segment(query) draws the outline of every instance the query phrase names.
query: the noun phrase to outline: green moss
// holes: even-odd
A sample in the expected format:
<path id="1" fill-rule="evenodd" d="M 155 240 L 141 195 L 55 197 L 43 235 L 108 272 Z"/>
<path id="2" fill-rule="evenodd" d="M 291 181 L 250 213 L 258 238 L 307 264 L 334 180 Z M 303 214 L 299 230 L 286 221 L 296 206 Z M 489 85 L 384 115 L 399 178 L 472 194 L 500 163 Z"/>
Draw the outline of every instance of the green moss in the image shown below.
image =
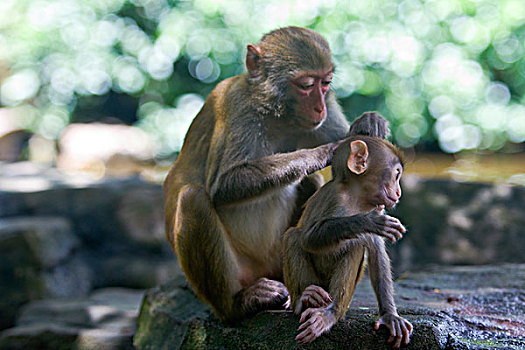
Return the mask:
<path id="1" fill-rule="evenodd" d="M 508 343 L 510 342 L 496 339 L 476 339 L 461 337 L 456 338 L 457 341 L 466 345 L 469 349 L 473 348 L 474 349 L 493 349 L 518 350 L 523 349 L 524 344 L 516 344 L 516 346 Z"/>

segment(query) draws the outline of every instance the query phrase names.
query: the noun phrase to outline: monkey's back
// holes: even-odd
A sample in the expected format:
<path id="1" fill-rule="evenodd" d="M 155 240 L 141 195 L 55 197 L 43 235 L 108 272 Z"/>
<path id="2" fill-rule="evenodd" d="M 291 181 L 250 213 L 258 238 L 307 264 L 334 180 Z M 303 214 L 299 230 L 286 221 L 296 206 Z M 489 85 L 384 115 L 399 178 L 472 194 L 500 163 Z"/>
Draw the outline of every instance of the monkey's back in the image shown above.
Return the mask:
<path id="1" fill-rule="evenodd" d="M 216 122 L 225 116 L 218 112 L 216 106 L 228 98 L 227 90 L 240 76 L 236 76 L 225 80 L 217 85 L 207 98 L 202 108 L 192 122 L 185 137 L 183 145 L 175 163 L 170 170 L 163 184 L 164 195 L 165 199 L 165 212 L 166 232 L 169 241 L 172 245 L 174 237 L 170 237 L 174 226 L 175 214 L 177 206 L 178 194 L 183 186 L 190 184 L 205 187 L 207 175 L 210 168 L 209 164 L 210 148 L 213 142 L 212 138 L 218 126 Z"/>

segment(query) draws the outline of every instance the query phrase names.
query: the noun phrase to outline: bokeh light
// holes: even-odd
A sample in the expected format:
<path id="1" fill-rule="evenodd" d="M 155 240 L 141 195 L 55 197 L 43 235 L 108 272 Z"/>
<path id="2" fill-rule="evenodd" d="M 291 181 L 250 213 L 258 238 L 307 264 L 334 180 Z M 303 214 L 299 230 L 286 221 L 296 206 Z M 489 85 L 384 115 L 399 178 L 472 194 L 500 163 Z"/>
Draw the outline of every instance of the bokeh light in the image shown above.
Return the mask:
<path id="1" fill-rule="evenodd" d="M 257 42 L 264 33 L 281 26 L 292 25 L 307 26 L 318 31 L 329 40 L 337 67 L 333 87 L 348 116 L 353 117 L 367 110 L 378 110 L 391 121 L 393 140 L 403 147 L 412 147 L 422 144 L 436 144 L 445 152 L 454 153 L 476 149 L 496 151 L 525 141 L 525 2 L 521 0 L 484 0 L 474 1 L 452 0 L 392 0 L 350 1 L 336 0 L 234 1 L 196 0 L 192 2 L 174 2 L 163 0 L 109 0 L 105 1 L 55 0 L 2 0 L 0 6 L 0 107 L 31 111 L 19 119 L 18 126 L 55 140 L 69 123 L 74 122 L 80 100 L 103 101 L 91 97 L 123 94 L 131 96 L 138 105 L 136 124 L 159 142 L 157 157 L 168 156 L 179 151 L 186 131 L 206 96 L 217 82 L 243 71 L 246 45 Z M 118 110 L 112 117 L 120 118 Z"/>

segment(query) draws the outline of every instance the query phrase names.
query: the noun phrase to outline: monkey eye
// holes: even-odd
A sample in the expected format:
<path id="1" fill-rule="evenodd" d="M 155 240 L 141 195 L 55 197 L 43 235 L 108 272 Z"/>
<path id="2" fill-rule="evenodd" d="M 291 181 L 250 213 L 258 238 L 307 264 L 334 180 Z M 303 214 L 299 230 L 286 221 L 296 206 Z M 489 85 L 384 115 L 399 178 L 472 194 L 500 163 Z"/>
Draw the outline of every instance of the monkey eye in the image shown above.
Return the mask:
<path id="1" fill-rule="evenodd" d="M 401 176 L 401 172 L 398 168 L 396 171 L 396 174 L 395 179 L 398 180 L 399 180 L 400 176 Z"/>
<path id="2" fill-rule="evenodd" d="M 303 90 L 307 90 L 311 89 L 314 85 L 315 84 L 299 84 L 299 87 Z"/>
<path id="3" fill-rule="evenodd" d="M 322 85 L 325 86 L 329 86 L 331 83 L 331 81 L 322 81 Z"/>

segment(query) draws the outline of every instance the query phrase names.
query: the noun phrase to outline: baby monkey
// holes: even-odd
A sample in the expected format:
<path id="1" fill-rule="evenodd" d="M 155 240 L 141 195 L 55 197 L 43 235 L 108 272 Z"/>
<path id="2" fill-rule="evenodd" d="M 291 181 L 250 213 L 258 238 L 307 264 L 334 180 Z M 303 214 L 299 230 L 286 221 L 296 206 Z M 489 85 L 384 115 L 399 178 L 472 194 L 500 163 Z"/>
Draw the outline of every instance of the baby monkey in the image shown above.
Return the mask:
<path id="1" fill-rule="evenodd" d="M 390 331 L 389 343 L 395 348 L 408 344 L 413 328 L 411 323 L 398 315 L 393 296 L 393 285 L 389 258 L 385 249 L 384 237 L 394 242 L 402 237 L 406 230 L 399 220 L 383 213 L 384 208 L 393 208 L 401 197 L 400 179 L 403 171 L 403 157 L 401 151 L 389 142 L 375 137 L 357 135 L 349 138 L 336 149 L 332 161 L 332 180 L 322 187 L 309 199 L 298 225 L 286 231 L 284 238 L 284 280 L 291 297 L 291 304 L 296 314 L 300 314 L 300 332 L 295 339 L 302 343 L 308 343 L 330 330 L 333 325 L 345 315 L 365 266 L 365 250 L 367 253 L 370 279 L 378 302 L 380 316 L 374 327 L 377 331 L 384 324 Z"/>

